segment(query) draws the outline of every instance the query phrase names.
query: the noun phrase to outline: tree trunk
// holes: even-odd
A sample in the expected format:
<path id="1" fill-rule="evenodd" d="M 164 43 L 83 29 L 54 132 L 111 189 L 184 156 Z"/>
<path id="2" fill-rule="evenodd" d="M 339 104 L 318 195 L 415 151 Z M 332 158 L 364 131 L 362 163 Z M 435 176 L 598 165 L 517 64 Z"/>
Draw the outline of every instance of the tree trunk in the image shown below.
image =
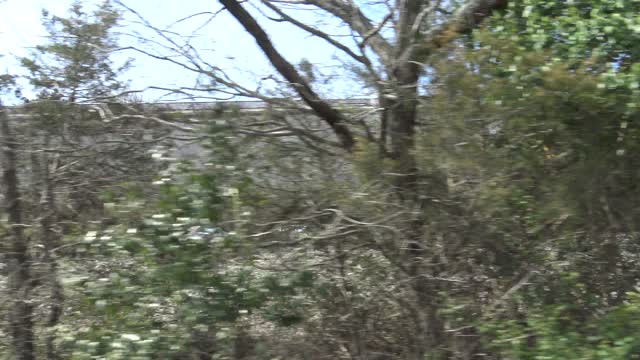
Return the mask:
<path id="1" fill-rule="evenodd" d="M 414 152 L 415 140 L 415 129 L 418 101 L 417 84 L 419 73 L 417 65 L 411 63 L 399 64 L 394 72 L 396 77 L 395 86 L 394 99 L 389 101 L 390 113 L 389 133 L 391 145 L 391 156 L 395 162 L 396 184 L 402 198 L 411 199 L 417 195 L 417 166 Z"/>
<path id="2" fill-rule="evenodd" d="M 44 191 L 41 203 L 44 213 L 41 217 L 41 227 L 42 243 L 44 247 L 44 261 L 47 266 L 47 282 L 51 292 L 49 302 L 49 314 L 46 323 L 47 330 L 46 339 L 46 352 L 48 360 L 57 360 L 59 357 L 55 345 L 56 334 L 55 329 L 62 314 L 64 298 L 64 294 L 62 286 L 58 278 L 58 265 L 53 252 L 58 245 L 58 236 L 54 230 L 54 226 L 57 218 L 56 203 L 53 180 L 50 174 L 48 156 L 45 154 L 40 166 L 41 183 Z M 49 145 L 48 135 L 45 141 L 45 147 Z"/>
<path id="3" fill-rule="evenodd" d="M 424 202 L 421 191 L 438 191 L 446 186 L 446 179 L 440 178 L 421 189 L 415 150 L 415 137 L 419 96 L 418 87 L 422 63 L 437 49 L 447 44 L 459 34 L 473 29 L 496 8 L 506 6 L 508 0 L 470 0 L 464 3 L 447 19 L 427 31 L 420 31 L 425 14 L 436 11 L 426 0 L 396 0 L 391 11 L 395 16 L 395 41 L 391 43 L 381 36 L 376 35 L 379 30 L 371 26 L 371 21 L 359 11 L 354 1 L 313 1 L 309 0 L 298 3 L 316 6 L 342 20 L 364 39 L 361 46 L 369 39 L 371 49 L 379 56 L 380 62 L 389 78 L 384 93 L 379 93 L 380 105 L 385 108 L 381 112 L 380 155 L 391 157 L 394 163 L 394 192 L 401 203 L 415 215 L 407 221 L 407 227 L 403 237 L 408 245 L 398 262 L 405 262 L 410 283 L 415 296 L 418 321 L 412 341 L 410 360 L 423 360 L 427 354 L 433 354 L 436 359 L 450 359 L 452 351 L 446 349 L 448 341 L 443 320 L 439 312 L 438 285 L 429 280 L 426 265 L 427 250 L 432 244 L 427 243 L 425 232 L 436 233 L 439 229 L 426 229 L 435 225 L 441 209 Z M 271 63 L 290 84 L 317 115 L 328 123 L 345 148 L 350 151 L 354 146 L 356 139 L 346 125 L 345 116 L 318 98 L 308 82 L 298 74 L 297 70 L 278 53 L 266 33 L 249 13 L 235 0 L 219 0 L 236 19 L 254 38 Z M 390 142 L 390 151 L 386 152 L 387 136 Z"/>
<path id="4" fill-rule="evenodd" d="M 410 282 L 415 297 L 418 322 L 410 356 L 410 360 L 423 360 L 428 353 L 438 359 L 447 359 L 447 355 L 439 350 L 445 346 L 444 323 L 438 313 L 439 306 L 438 293 L 431 281 L 426 277 L 424 264 L 429 246 L 425 235 L 426 227 L 429 222 L 421 196 L 423 191 L 430 191 L 419 187 L 420 182 L 415 151 L 415 136 L 419 101 L 418 82 L 422 69 L 416 61 L 416 42 L 414 29 L 424 2 L 417 0 L 403 0 L 396 3 L 399 16 L 395 29 L 396 35 L 391 83 L 394 88 L 393 98 L 390 105 L 390 129 L 391 155 L 395 165 L 395 186 L 397 195 L 407 208 L 414 209 L 418 212 L 408 223 L 405 235 L 408 246 L 404 253 Z"/>
<path id="5" fill-rule="evenodd" d="M 0 127 L 2 135 L 3 161 L 3 177 L 5 192 L 6 209 L 9 222 L 9 235 L 12 252 L 10 266 L 9 291 L 13 299 L 10 317 L 10 329 L 14 353 L 13 360 L 31 360 L 35 359 L 34 350 L 33 317 L 33 307 L 30 301 L 30 293 L 33 287 L 33 282 L 30 271 L 31 261 L 28 248 L 28 240 L 23 231 L 24 225 L 22 221 L 22 210 L 17 169 L 16 143 L 11 133 L 8 117 L 5 109 L 0 104 Z"/>

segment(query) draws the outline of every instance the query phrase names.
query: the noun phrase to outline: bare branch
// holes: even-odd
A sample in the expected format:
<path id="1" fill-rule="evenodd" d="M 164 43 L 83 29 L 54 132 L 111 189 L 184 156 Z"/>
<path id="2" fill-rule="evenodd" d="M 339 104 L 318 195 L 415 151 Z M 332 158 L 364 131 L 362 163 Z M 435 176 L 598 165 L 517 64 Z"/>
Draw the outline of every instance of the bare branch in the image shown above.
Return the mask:
<path id="1" fill-rule="evenodd" d="M 319 98 L 319 97 L 304 78 L 299 73 L 292 64 L 287 61 L 276 49 L 266 33 L 253 17 L 235 0 L 219 0 L 225 7 L 254 38 L 256 42 L 272 64 L 278 71 L 291 85 L 306 104 L 313 109 L 315 113 L 329 124 L 345 149 L 351 151 L 355 144 L 355 140 L 350 130 L 345 124 L 345 120 L 344 116 L 327 102 Z"/>
<path id="2" fill-rule="evenodd" d="M 458 9 L 446 22 L 435 28 L 425 34 L 425 39 L 420 49 L 422 57 L 428 56 L 431 51 L 444 46 L 460 34 L 470 31 L 477 26 L 496 9 L 504 8 L 508 4 L 508 0 L 470 0 Z"/>
<path id="3" fill-rule="evenodd" d="M 393 18 L 393 12 L 389 12 L 378 25 L 367 33 L 363 38 L 359 45 L 360 48 L 364 48 L 369 40 L 373 37 L 379 34 L 379 33 L 389 20 Z"/>
<path id="4" fill-rule="evenodd" d="M 331 0 L 308 0 L 304 1 L 290 0 L 272 0 L 272 2 L 306 5 L 312 5 L 339 18 L 358 34 L 363 39 L 369 37 L 367 43 L 380 59 L 382 63 L 388 66 L 393 62 L 391 61 L 393 52 L 392 45 L 381 35 L 379 31 L 375 31 L 376 27 L 368 17 L 357 7 L 353 1 Z"/>
<path id="5" fill-rule="evenodd" d="M 272 19 L 275 21 L 286 21 L 300 28 L 309 33 L 326 41 L 330 44 L 349 55 L 350 57 L 359 62 L 366 65 L 370 65 L 370 61 L 365 57 L 354 52 L 348 47 L 332 38 L 329 34 L 323 32 L 318 29 L 303 23 L 290 16 L 267 0 L 262 0 L 262 3 L 270 9 L 277 13 L 282 19 Z"/>

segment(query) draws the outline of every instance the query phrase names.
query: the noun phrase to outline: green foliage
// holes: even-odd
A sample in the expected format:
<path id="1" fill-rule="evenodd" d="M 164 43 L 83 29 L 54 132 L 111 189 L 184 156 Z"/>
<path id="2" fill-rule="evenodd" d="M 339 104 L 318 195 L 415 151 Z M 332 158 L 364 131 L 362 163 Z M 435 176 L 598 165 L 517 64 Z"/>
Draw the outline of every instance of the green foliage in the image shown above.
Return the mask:
<path id="1" fill-rule="evenodd" d="M 416 195 L 398 192 L 395 160 L 385 159 L 378 144 L 359 138 L 352 155 L 332 154 L 321 140 L 325 130 L 315 118 L 301 120 L 312 137 L 239 137 L 227 127 L 258 129 L 282 121 L 300 126 L 299 120 L 274 108 L 259 115 L 225 107 L 201 113 L 209 125 L 192 161 L 177 161 L 158 152 L 151 156 L 161 161 L 153 186 L 127 181 L 101 194 L 109 221 L 76 223 L 65 235 L 77 257 L 65 259 L 61 271 L 69 298 L 66 318 L 57 327 L 61 353 L 69 359 L 188 359 L 198 354 L 203 358 L 231 359 L 244 349 L 257 359 L 302 353 L 298 358 L 415 358 L 423 356 L 425 341 L 432 341 L 431 357 L 470 359 L 482 353 L 489 359 L 640 359 L 640 298 L 636 288 L 640 274 L 640 182 L 639 47 L 638 0 L 542 1 L 518 0 L 486 26 L 433 57 L 416 127 Z M 53 43 L 36 48 L 44 58 L 23 60 L 44 98 L 72 101 L 110 94 L 120 88 L 108 57 L 115 44 L 112 34 L 120 15 L 106 2 L 92 16 L 74 4 L 69 19 L 45 15 Z M 53 135 L 64 135 L 59 124 L 71 111 L 69 106 L 55 101 L 43 103 L 39 113 Z M 318 72 L 304 59 L 298 67 L 311 82 Z M 166 121 L 184 120 L 194 114 L 161 115 Z M 40 61 L 50 54 L 55 62 Z"/>
<path id="2" fill-rule="evenodd" d="M 640 11 L 640 3 L 634 0 L 564 1 L 543 1 L 522 0 L 510 2 L 509 10 L 504 17 L 493 19 L 491 35 L 495 38 L 509 39 L 518 50 L 533 51 L 549 50 L 549 64 L 564 64 L 573 69 L 580 68 L 593 74 L 598 74 L 599 87 L 614 90 L 628 91 L 634 94 L 626 104 L 628 112 L 637 112 L 638 85 L 640 80 L 637 64 L 640 57 L 640 19 L 637 15 Z"/>
<path id="3" fill-rule="evenodd" d="M 48 33 L 49 44 L 36 46 L 32 56 L 21 59 L 22 66 L 28 70 L 30 83 L 39 91 L 40 98 L 73 102 L 80 100 L 101 99 L 123 89 L 123 85 L 117 78 L 129 65 L 128 61 L 120 66 L 115 66 L 111 58 L 118 45 L 114 31 L 117 26 L 121 15 L 108 0 L 101 3 L 95 11 L 88 13 L 79 2 L 74 2 L 69 11 L 69 17 L 58 17 L 43 10 L 43 22 Z"/>
<path id="4" fill-rule="evenodd" d="M 427 167 L 437 163 L 449 175 L 450 191 L 458 199 L 470 198 L 469 207 L 478 221 L 475 226 L 475 238 L 467 242 L 466 254 L 482 253 L 484 257 L 475 257 L 476 271 L 500 283 L 498 294 L 517 290 L 517 295 L 499 303 L 499 311 L 492 306 L 478 309 L 465 296 L 446 300 L 454 307 L 465 305 L 446 317 L 474 322 L 473 312 L 485 312 L 480 328 L 487 346 L 496 354 L 512 359 L 628 359 L 638 357 L 638 344 L 633 335 L 638 332 L 637 295 L 633 291 L 638 278 L 637 261 L 638 202 L 637 191 L 640 136 L 637 87 L 638 33 L 625 27 L 637 19 L 638 3 L 634 1 L 562 2 L 517 1 L 512 3 L 505 16 L 491 20 L 487 28 L 474 33 L 471 46 L 454 48 L 435 66 L 440 86 L 424 104 L 438 115 L 427 119 L 428 129 L 419 145 L 429 156 L 419 155 L 421 165 Z M 515 286 L 526 273 L 537 274 L 525 283 Z"/>
<path id="5" fill-rule="evenodd" d="M 635 335 L 640 331 L 640 305 L 638 293 L 627 293 L 628 302 L 610 309 L 604 314 L 593 316 L 585 321 L 578 321 L 571 313 L 571 304 L 557 304 L 538 309 L 529 309 L 526 320 L 520 321 L 504 319 L 487 321 L 481 326 L 482 330 L 494 337 L 490 347 L 514 359 L 578 359 L 582 360 L 597 359 L 640 359 L 640 343 Z"/>
<path id="6" fill-rule="evenodd" d="M 197 168 L 186 162 L 171 163 L 156 183 L 157 196 L 137 204 L 135 210 L 143 214 L 139 223 L 128 221 L 101 231 L 90 231 L 85 237 L 85 253 L 115 266 L 102 273 L 96 271 L 76 286 L 76 291 L 83 294 L 76 320 L 88 323 L 79 333 L 62 325 L 59 331 L 63 335 L 62 348 L 73 359 L 90 359 L 98 356 L 113 359 L 182 358 L 206 345 L 208 354 L 223 357 L 233 353 L 234 343 L 243 336 L 243 324 L 258 316 L 279 326 L 292 326 L 303 319 L 298 297 L 299 290 L 313 286 L 313 274 L 308 272 L 293 273 L 286 275 L 260 270 L 253 266 L 253 244 L 237 233 L 238 226 L 225 227 L 217 224 L 236 221 L 244 194 L 251 186 L 240 169 L 230 165 L 234 160 L 228 144 L 228 134 L 212 129 L 208 148 L 221 156 L 212 156 L 213 162 Z M 116 198 L 111 208 L 115 215 L 127 208 L 126 216 L 130 218 L 131 198 L 121 202 Z"/>
<path id="7" fill-rule="evenodd" d="M 9 74 L 0 74 L 0 95 L 12 94 L 19 98 L 21 95 L 21 89 L 17 86 L 16 81 L 16 76 Z M 1 99 L 0 100 L 0 105 L 3 105 Z"/>

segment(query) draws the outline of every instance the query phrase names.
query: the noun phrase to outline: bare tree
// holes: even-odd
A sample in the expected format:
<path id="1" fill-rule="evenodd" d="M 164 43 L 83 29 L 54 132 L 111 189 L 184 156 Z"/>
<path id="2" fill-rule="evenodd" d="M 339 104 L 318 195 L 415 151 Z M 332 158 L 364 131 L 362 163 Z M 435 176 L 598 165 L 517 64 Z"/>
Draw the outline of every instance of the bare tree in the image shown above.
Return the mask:
<path id="1" fill-rule="evenodd" d="M 445 225 L 438 228 L 432 224 L 443 211 L 439 204 L 430 200 L 446 195 L 436 192 L 448 186 L 445 176 L 426 176 L 429 170 L 418 169 L 415 154 L 415 137 L 419 114 L 419 82 L 433 55 L 440 49 L 476 27 L 495 10 L 506 7 L 508 0 L 469 0 L 461 3 L 436 0 L 359 1 L 341 0 L 265 0 L 250 2 L 219 0 L 225 10 L 234 17 L 251 36 L 278 73 L 277 79 L 288 86 L 292 93 L 283 90 L 280 97 L 269 96 L 258 88 L 252 89 L 234 81 L 220 68 L 207 62 L 189 42 L 182 43 L 169 31 L 157 28 L 142 19 L 160 39 L 153 43 L 155 50 L 133 49 L 159 59 L 168 61 L 211 79 L 211 85 L 173 89 L 174 93 L 187 94 L 199 93 L 254 97 L 275 104 L 296 107 L 304 113 L 314 115 L 328 126 L 334 137 L 320 136 L 309 129 L 309 117 L 287 122 L 285 117 L 262 123 L 264 135 L 287 133 L 298 137 L 304 142 L 333 148 L 337 152 L 352 153 L 360 143 L 377 143 L 380 158 L 389 160 L 393 168 L 387 175 L 393 177 L 392 188 L 386 201 L 394 202 L 402 208 L 403 219 L 384 225 L 400 231 L 392 234 L 393 241 L 375 245 L 397 267 L 409 284 L 415 300 L 405 305 L 414 322 L 407 359 L 423 359 L 427 352 L 439 353 L 442 359 L 452 358 L 445 323 L 439 314 L 440 306 L 436 295 L 441 291 L 438 270 L 429 264 L 433 244 L 429 238 L 444 238 Z M 376 108 L 365 120 L 341 109 L 329 99 L 323 98 L 304 69 L 299 69 L 280 52 L 259 20 L 259 14 L 271 21 L 288 23 L 334 47 L 360 76 L 364 84 L 378 96 Z M 332 25 L 324 29 L 299 18 L 300 10 L 310 10 L 314 13 L 338 21 L 349 36 L 336 36 Z M 336 218 L 341 230 L 330 236 L 350 235 L 356 226 L 368 228 L 381 225 L 375 221 L 363 221 L 346 216 Z M 291 102 L 284 98 L 287 94 L 300 100 Z M 255 128 L 239 130 L 258 135 Z M 424 189 L 430 196 L 421 196 Z M 366 353 L 355 358 L 367 358 Z"/>
<path id="2" fill-rule="evenodd" d="M 418 198 L 417 187 L 420 181 L 414 153 L 419 93 L 418 81 L 433 52 L 453 40 L 457 36 L 474 28 L 495 9 L 507 5 L 507 0 L 474 0 L 466 2 L 449 14 L 441 8 L 443 1 L 405 0 L 378 2 L 386 7 L 387 13 L 377 24 L 365 12 L 365 8 L 357 5 L 355 1 L 327 0 L 263 0 L 262 3 L 279 15 L 282 21 L 286 21 L 330 43 L 361 65 L 371 78 L 378 94 L 380 110 L 380 134 L 378 140 L 382 156 L 387 156 L 394 160 L 397 175 L 396 191 L 400 199 L 411 208 L 423 209 L 430 205 Z M 444 322 L 438 316 L 437 286 L 426 278 L 425 260 L 427 243 L 424 234 L 426 210 L 410 221 L 403 234 L 408 245 L 404 255 L 405 270 L 416 293 L 417 304 L 415 314 L 418 320 L 412 358 L 423 359 L 427 349 L 434 350 L 446 345 Z M 347 124 L 346 116 L 337 111 L 330 112 L 331 105 L 326 101 L 318 98 L 311 88 L 311 84 L 277 51 L 265 31 L 238 0 L 220 0 L 220 2 L 254 39 L 272 64 L 316 114 L 330 125 L 346 151 L 352 151 L 354 144 L 354 131 Z M 353 46 L 342 44 L 328 33 L 305 24 L 284 12 L 284 6 L 305 7 L 329 14 L 343 22 L 356 39 L 358 54 Z M 449 358 L 449 352 L 442 351 L 442 358 Z"/>
<path id="3" fill-rule="evenodd" d="M 385 2 L 388 12 L 378 24 L 374 23 L 354 1 L 309 1 L 287 0 L 274 1 L 262 0 L 265 5 L 280 15 L 282 21 L 286 21 L 311 34 L 327 41 L 364 66 L 369 75 L 375 80 L 381 109 L 380 120 L 382 130 L 379 141 L 382 149 L 386 149 L 388 132 L 390 140 L 390 156 L 398 162 L 398 172 L 403 175 L 399 184 L 408 190 L 415 186 L 416 168 L 411 152 L 413 148 L 418 102 L 418 81 L 429 55 L 435 50 L 447 44 L 458 35 L 472 29 L 494 9 L 505 6 L 507 0 L 475 0 L 466 2 L 452 14 L 444 18 L 440 17 L 441 1 L 406 0 L 407 1 Z M 256 20 L 237 0 L 220 0 L 220 2 L 243 27 L 252 35 L 263 52 L 276 69 L 290 84 L 315 113 L 330 125 L 346 150 L 352 150 L 354 143 L 353 130 L 348 128 L 343 115 L 315 93 L 310 83 L 278 52 L 265 31 Z M 339 19 L 346 25 L 357 40 L 358 54 L 349 45 L 340 43 L 329 34 L 295 19 L 279 7 L 284 5 L 308 7 L 331 15 Z M 372 64 L 379 64 L 382 69 L 381 74 Z M 375 54 L 373 60 L 366 50 Z M 383 28 L 385 33 L 392 32 L 391 36 L 383 34 Z M 384 29 L 390 21 L 390 29 Z"/>

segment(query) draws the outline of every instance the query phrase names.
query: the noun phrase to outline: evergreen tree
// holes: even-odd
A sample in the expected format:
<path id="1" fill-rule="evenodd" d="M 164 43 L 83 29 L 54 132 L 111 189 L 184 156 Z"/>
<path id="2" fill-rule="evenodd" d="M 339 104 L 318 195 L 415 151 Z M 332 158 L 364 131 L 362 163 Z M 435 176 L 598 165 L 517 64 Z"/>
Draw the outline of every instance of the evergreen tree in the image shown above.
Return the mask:
<path id="1" fill-rule="evenodd" d="M 100 4 L 94 12 L 87 12 L 79 1 L 71 6 L 68 17 L 60 17 L 43 10 L 43 23 L 47 29 L 49 44 L 37 45 L 31 57 L 21 58 L 21 64 L 31 73 L 28 77 L 31 83 L 39 92 L 39 97 L 43 99 L 60 100 L 72 103 L 82 101 L 101 99 L 123 89 L 124 85 L 117 77 L 129 66 L 129 61 L 117 67 L 112 58 L 114 53 L 118 48 L 116 30 L 122 14 L 107 0 Z"/>

